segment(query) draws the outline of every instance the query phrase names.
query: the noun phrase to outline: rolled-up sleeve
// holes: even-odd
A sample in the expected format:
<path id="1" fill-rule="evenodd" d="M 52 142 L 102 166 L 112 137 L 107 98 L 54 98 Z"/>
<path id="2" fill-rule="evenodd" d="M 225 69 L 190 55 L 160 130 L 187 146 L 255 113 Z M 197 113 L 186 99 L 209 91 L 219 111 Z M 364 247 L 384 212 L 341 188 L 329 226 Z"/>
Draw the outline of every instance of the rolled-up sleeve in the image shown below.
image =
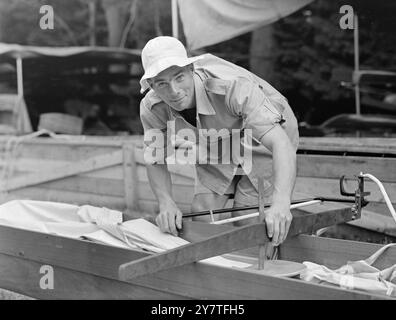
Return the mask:
<path id="1" fill-rule="evenodd" d="M 284 122 L 282 114 L 285 108 L 280 104 L 275 104 L 270 101 L 263 91 L 260 85 L 245 78 L 240 77 L 235 80 L 231 81 L 227 91 L 226 100 L 229 107 L 232 113 L 243 118 L 244 129 L 251 129 L 254 138 L 260 141 L 263 136 L 275 126 Z"/>
<path id="2" fill-rule="evenodd" d="M 165 164 L 167 142 L 167 119 L 165 113 L 157 113 L 152 110 L 147 105 L 143 99 L 140 105 L 140 117 L 144 130 L 144 159 L 147 164 Z"/>

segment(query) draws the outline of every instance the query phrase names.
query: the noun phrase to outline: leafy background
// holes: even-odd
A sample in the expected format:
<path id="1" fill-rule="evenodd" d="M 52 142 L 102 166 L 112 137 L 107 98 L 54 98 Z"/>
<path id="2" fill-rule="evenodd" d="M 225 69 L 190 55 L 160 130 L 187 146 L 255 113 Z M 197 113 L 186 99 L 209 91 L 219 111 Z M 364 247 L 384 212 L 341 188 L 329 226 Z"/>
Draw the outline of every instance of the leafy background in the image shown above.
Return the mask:
<path id="1" fill-rule="evenodd" d="M 271 83 L 288 98 L 299 120 L 317 124 L 338 113 L 354 112 L 354 92 L 340 86 L 340 81 L 350 81 L 353 67 L 353 30 L 340 30 L 339 23 L 340 16 L 339 9 L 344 4 L 350 4 L 359 15 L 360 37 L 360 60 L 362 69 L 396 70 L 396 20 L 394 16 L 396 9 L 396 1 L 388 0 L 375 1 L 369 0 L 353 0 L 346 2 L 339 0 L 318 0 L 290 16 L 271 25 L 199 51 L 212 52 L 250 69 Z M 0 0 L 0 42 L 34 45 L 59 46 L 90 45 L 90 38 L 88 2 L 94 0 Z M 171 35 L 171 15 L 170 0 L 96 0 L 96 15 L 95 44 L 101 46 L 118 45 L 120 35 L 112 38 L 109 32 L 112 24 L 122 30 L 130 17 L 131 11 L 134 18 L 124 45 L 128 48 L 141 48 L 148 39 L 160 34 Z M 53 5 L 55 13 L 55 29 L 43 31 L 39 27 L 39 7 L 44 4 Z M 363 106 L 363 112 L 372 112 L 371 108 Z M 105 14 L 113 10 L 116 14 L 111 17 Z"/>

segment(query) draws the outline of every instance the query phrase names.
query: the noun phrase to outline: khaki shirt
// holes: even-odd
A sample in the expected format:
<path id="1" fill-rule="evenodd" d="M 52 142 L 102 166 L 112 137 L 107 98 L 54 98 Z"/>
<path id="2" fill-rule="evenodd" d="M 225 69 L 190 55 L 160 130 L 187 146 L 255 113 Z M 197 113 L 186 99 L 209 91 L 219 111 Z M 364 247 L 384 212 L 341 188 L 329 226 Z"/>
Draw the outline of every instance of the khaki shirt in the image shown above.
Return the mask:
<path id="1" fill-rule="evenodd" d="M 229 164 L 219 157 L 219 164 L 195 164 L 197 177 L 204 186 L 219 194 L 224 194 L 237 172 L 238 165 L 242 167 L 257 190 L 258 176 L 265 177 L 265 187 L 271 187 L 272 173 L 272 154 L 260 142 L 262 137 L 275 126 L 280 125 L 286 132 L 293 146 L 297 149 L 298 143 L 298 128 L 296 119 L 286 99 L 281 94 L 265 81 L 245 69 L 210 54 L 205 54 L 204 58 L 194 63 L 194 77 L 197 117 L 197 128 L 190 125 L 179 113 L 164 102 L 151 89 L 141 101 L 140 110 L 141 119 L 144 129 L 144 137 L 145 152 L 156 154 L 155 160 L 147 161 L 152 164 L 164 161 L 164 157 L 169 157 L 169 147 L 172 143 L 170 137 L 181 130 L 186 128 L 195 130 L 197 137 L 205 136 L 210 139 L 212 132 L 197 133 L 198 129 L 226 129 L 230 130 L 237 129 L 247 131 L 251 130 L 252 142 L 250 146 L 252 151 L 251 166 L 247 167 L 246 161 L 241 161 L 241 157 L 235 156 Z M 223 135 L 220 140 L 226 142 L 223 146 L 223 154 L 233 154 L 232 143 L 227 143 L 231 133 L 228 137 Z M 162 143 L 154 142 L 151 134 L 152 130 L 163 133 L 167 137 Z M 212 141 L 218 140 L 218 132 L 214 132 L 215 137 Z M 168 121 L 174 121 L 171 126 Z M 181 139 L 185 139 L 182 133 Z"/>

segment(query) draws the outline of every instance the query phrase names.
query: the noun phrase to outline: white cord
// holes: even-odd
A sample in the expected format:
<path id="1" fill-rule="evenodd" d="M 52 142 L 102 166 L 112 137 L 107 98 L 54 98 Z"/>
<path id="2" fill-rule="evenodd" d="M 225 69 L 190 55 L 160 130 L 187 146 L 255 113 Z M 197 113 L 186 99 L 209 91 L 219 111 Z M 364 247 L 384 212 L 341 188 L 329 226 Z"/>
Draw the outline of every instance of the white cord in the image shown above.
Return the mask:
<path id="1" fill-rule="evenodd" d="M 372 175 L 367 173 L 365 174 L 362 173 L 361 175 L 366 178 L 368 178 L 375 182 L 378 186 L 383 196 L 388 208 L 390 211 L 392 216 L 396 223 L 396 213 L 391 201 L 389 198 L 383 185 L 376 177 Z"/>

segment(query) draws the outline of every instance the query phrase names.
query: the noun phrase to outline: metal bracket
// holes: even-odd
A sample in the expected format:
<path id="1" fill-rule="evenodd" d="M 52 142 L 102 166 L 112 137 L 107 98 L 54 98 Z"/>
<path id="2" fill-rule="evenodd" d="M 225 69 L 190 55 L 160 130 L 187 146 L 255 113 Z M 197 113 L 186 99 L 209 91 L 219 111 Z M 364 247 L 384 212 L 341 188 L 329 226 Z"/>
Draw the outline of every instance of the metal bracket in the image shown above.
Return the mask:
<path id="1" fill-rule="evenodd" d="M 366 206 L 369 202 L 364 197 L 370 195 L 370 192 L 365 192 L 364 189 L 364 177 L 362 171 L 358 176 L 354 176 L 357 178 L 358 182 L 358 186 L 354 193 L 345 191 L 344 183 L 347 176 L 343 175 L 340 179 L 339 183 L 340 187 L 340 194 L 344 196 L 348 196 L 352 197 L 352 195 L 355 199 L 355 203 L 352 208 L 352 210 L 354 214 L 353 219 L 357 219 L 360 218 L 361 214 L 361 209 Z"/>

